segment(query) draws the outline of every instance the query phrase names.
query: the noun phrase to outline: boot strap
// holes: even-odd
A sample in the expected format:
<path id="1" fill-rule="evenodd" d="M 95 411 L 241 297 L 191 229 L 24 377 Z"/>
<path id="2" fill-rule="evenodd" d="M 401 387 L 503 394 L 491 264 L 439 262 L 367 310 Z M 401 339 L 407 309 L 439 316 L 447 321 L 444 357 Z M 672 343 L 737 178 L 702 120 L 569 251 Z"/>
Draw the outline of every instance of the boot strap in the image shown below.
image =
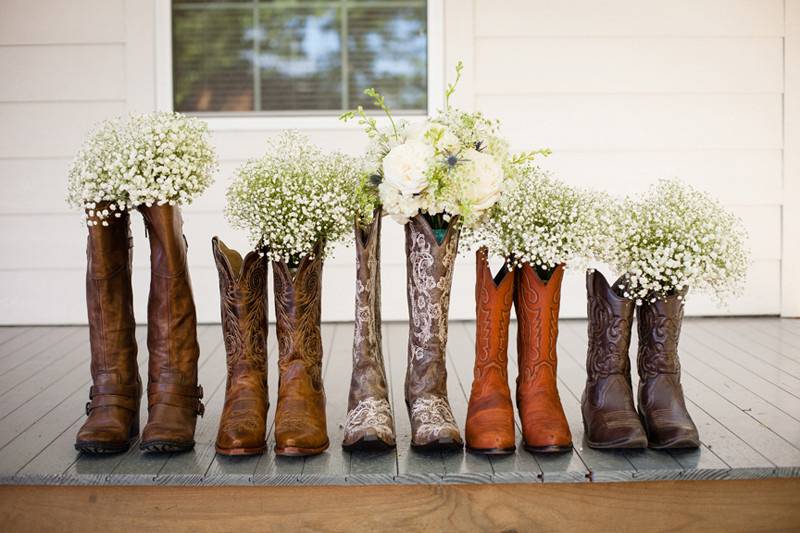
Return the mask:
<path id="1" fill-rule="evenodd" d="M 86 414 L 89 415 L 95 408 L 113 406 L 128 410 L 134 413 L 138 413 L 138 403 L 137 398 L 133 397 L 110 394 L 95 394 L 90 402 L 86 402 Z"/>
<path id="2" fill-rule="evenodd" d="M 128 397 L 138 397 L 140 394 L 140 385 L 138 384 L 127 385 L 115 384 L 103 384 L 99 385 L 93 385 L 90 389 L 90 400 L 96 396 L 105 395 L 110 395 Z"/>
<path id="3" fill-rule="evenodd" d="M 155 405 L 159 404 L 194 410 L 197 415 L 203 416 L 205 408 L 202 402 L 203 394 L 202 386 L 196 386 L 165 383 L 150 383 L 148 386 L 148 407 L 151 408 Z"/>

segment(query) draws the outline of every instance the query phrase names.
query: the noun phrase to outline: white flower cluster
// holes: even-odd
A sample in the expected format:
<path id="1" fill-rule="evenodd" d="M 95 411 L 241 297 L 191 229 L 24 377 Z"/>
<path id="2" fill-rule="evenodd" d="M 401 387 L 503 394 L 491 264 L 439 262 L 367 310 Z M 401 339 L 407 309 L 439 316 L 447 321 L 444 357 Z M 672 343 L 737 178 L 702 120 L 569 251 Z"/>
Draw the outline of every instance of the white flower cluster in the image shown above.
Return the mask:
<path id="1" fill-rule="evenodd" d="M 527 162 L 512 168 L 499 200 L 489 212 L 481 224 L 466 232 L 464 242 L 471 245 L 486 246 L 492 253 L 504 258 L 510 267 L 518 267 L 524 264 L 529 264 L 545 275 L 559 264 L 593 258 L 598 250 L 603 250 L 607 245 L 608 234 L 601 229 L 611 224 L 608 196 L 599 192 L 577 189 L 553 178 L 533 163 Z"/>
<path id="2" fill-rule="evenodd" d="M 113 214 L 120 216 L 120 211 L 133 209 L 141 205 L 188 204 L 213 182 L 212 175 L 216 167 L 216 158 L 207 137 L 207 123 L 176 113 L 154 113 L 130 116 L 127 121 L 116 119 L 105 121 L 90 135 L 76 156 L 69 171 L 68 202 L 75 207 L 85 210 L 89 225 L 108 224 L 106 219 Z"/>
<path id="3" fill-rule="evenodd" d="M 676 180 L 661 180 L 645 194 L 637 199 L 626 198 L 616 211 L 615 223 L 609 226 L 611 246 L 606 251 L 604 259 L 619 271 L 627 273 L 623 290 L 626 297 L 633 298 L 639 303 L 673 295 L 681 297 L 690 286 L 695 291 L 711 293 L 721 301 L 725 296 L 738 292 L 744 280 L 749 262 L 749 254 L 745 244 L 747 237 L 741 221 L 710 196 Z"/>
<path id="4" fill-rule="evenodd" d="M 326 251 L 337 241 L 350 233 L 359 210 L 358 188 L 363 174 L 361 161 L 339 153 L 325 154 L 298 131 L 283 132 L 269 144 L 268 153 L 261 158 L 249 160 L 237 170 L 237 175 L 228 190 L 226 215 L 232 226 L 245 230 L 253 246 L 264 251 L 269 260 L 285 262 L 291 266 L 297 266 L 303 257 L 313 254 L 315 246 L 319 241 L 326 245 Z"/>
<path id="5" fill-rule="evenodd" d="M 505 166 L 509 158 L 507 144 L 497 134 L 497 123 L 487 120 L 479 114 L 468 114 L 452 109 L 440 113 L 420 124 L 401 124 L 397 132 L 386 139 L 373 140 L 372 154 L 386 152 L 378 168 L 383 179 L 379 187 L 379 193 L 385 211 L 399 222 L 404 223 L 419 212 L 433 216 L 444 215 L 446 219 L 458 214 L 466 226 L 476 222 L 482 214 L 498 200 L 506 172 Z"/>
<path id="6" fill-rule="evenodd" d="M 534 155 L 547 151 L 530 152 L 517 159 L 510 158 L 507 142 L 499 136 L 499 122 L 487 119 L 480 113 L 467 113 L 449 107 L 449 97 L 453 94 L 464 67 L 460 62 L 456 68 L 456 81 L 446 89 L 446 109 L 418 124 L 410 124 L 405 121 L 395 121 L 382 96 L 373 89 L 367 89 L 364 93 L 372 98 L 376 106 L 384 111 L 392 128 L 378 129 L 376 120 L 366 115 L 362 107 L 341 116 L 344 121 L 358 117 L 370 138 L 366 160 L 379 184 L 378 193 L 385 212 L 402 224 L 419 213 L 447 222 L 457 214 L 464 226 L 474 225 L 499 198 L 506 175 L 513 164 L 532 159 Z"/>

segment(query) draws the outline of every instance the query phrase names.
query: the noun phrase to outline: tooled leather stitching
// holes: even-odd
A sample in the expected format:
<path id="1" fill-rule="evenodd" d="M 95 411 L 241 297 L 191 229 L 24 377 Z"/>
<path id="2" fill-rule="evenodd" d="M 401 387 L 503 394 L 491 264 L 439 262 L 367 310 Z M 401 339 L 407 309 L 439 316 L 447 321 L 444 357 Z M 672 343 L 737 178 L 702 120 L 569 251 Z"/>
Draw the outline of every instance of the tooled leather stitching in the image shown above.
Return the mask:
<path id="1" fill-rule="evenodd" d="M 641 378 L 645 379 L 654 377 L 659 374 L 680 374 L 680 365 L 678 357 L 678 342 L 683 314 L 683 306 L 679 304 L 679 309 L 670 312 L 669 306 L 677 305 L 673 302 L 656 301 L 641 306 L 638 311 L 638 326 L 640 342 L 638 353 L 638 367 Z"/>
<path id="2" fill-rule="evenodd" d="M 590 380 L 594 381 L 616 374 L 627 376 L 629 372 L 630 364 L 626 349 L 628 345 L 631 327 L 631 319 L 627 317 L 616 314 L 607 300 L 590 292 L 588 296 L 588 310 L 589 314 L 588 335 L 587 372 Z"/>

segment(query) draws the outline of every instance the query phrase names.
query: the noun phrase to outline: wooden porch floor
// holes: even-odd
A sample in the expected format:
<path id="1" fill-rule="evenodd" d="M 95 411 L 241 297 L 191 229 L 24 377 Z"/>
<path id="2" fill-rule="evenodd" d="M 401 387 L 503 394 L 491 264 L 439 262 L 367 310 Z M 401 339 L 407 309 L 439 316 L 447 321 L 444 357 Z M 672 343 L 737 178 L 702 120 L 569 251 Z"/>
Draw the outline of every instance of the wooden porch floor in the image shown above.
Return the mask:
<path id="1" fill-rule="evenodd" d="M 225 358 L 220 325 L 202 325 L 198 331 L 201 348 L 200 380 L 206 392 L 206 415 L 198 421 L 195 451 L 181 455 L 145 456 L 135 447 L 125 454 L 98 458 L 79 455 L 73 448 L 74 436 L 84 419 L 89 383 L 88 331 L 86 327 L 0 327 L 0 484 L 175 485 L 279 485 L 459 483 L 515 483 L 800 477 L 800 321 L 772 318 L 686 319 L 681 341 L 684 386 L 689 409 L 699 429 L 703 446 L 696 451 L 596 451 L 584 446 L 579 402 L 585 378 L 586 321 L 562 320 L 559 341 L 559 387 L 574 439 L 575 451 L 561 455 L 533 455 L 523 450 L 507 457 L 484 457 L 464 452 L 421 454 L 409 449 L 410 431 L 402 394 L 407 324 L 384 324 L 384 340 L 398 439 L 397 451 L 385 453 L 346 453 L 340 448 L 350 374 L 351 324 L 327 324 L 323 326 L 330 449 L 322 455 L 303 459 L 276 457 L 271 449 L 261 457 L 227 459 L 214 454 L 214 441 L 224 396 Z M 450 331 L 448 362 L 450 401 L 463 431 L 472 374 L 474 323 L 453 322 Z M 274 327 L 270 332 L 269 373 L 271 406 L 268 425 L 272 425 L 277 385 Z M 138 327 L 140 372 L 146 376 L 146 327 Z M 512 334 L 510 381 L 517 377 Z M 147 413 L 142 409 L 142 426 Z"/>

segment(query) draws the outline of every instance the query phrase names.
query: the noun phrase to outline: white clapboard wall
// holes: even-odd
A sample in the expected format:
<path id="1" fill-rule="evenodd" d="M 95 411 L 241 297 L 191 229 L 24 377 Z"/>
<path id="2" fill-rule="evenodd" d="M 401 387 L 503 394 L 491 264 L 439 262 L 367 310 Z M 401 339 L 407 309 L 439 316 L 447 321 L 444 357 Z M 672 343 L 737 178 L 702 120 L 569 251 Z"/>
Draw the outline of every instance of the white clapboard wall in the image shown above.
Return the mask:
<path id="1" fill-rule="evenodd" d="M 606 2 L 591 0 L 443 0 L 444 63 L 449 72 L 458 59 L 465 61 L 466 73 L 456 103 L 501 119 L 515 148 L 548 147 L 555 153 L 542 164 L 570 183 L 635 194 L 660 177 L 680 177 L 718 196 L 743 219 L 752 237 L 753 262 L 743 296 L 720 308 L 704 296 L 691 299 L 687 312 L 694 314 L 780 314 L 783 209 L 797 209 L 797 201 L 787 206 L 784 191 L 785 0 L 614 0 Z M 0 298 L 0 323 L 83 323 L 86 319 L 84 295 L 85 229 L 64 203 L 66 169 L 88 128 L 98 120 L 127 112 L 155 109 L 159 81 L 155 60 L 158 50 L 156 0 L 3 0 L 0 4 Z M 214 131 L 213 137 L 222 164 L 215 185 L 185 213 L 195 296 L 201 321 L 218 321 L 219 288 L 210 250 L 212 234 L 244 250 L 244 236 L 228 227 L 223 215 L 225 188 L 235 168 L 246 158 L 261 154 L 273 130 Z M 402 228 L 387 218 L 383 235 L 383 298 L 385 319 L 406 319 L 405 270 Z M 352 319 L 354 270 L 353 249 L 342 248 L 326 263 L 323 302 L 324 320 L 343 321 Z M 451 318 L 474 317 L 474 257 L 460 256 L 454 280 Z M 146 315 L 148 252 L 140 217 L 134 216 L 136 312 L 143 322 Z M 324 147 L 358 154 L 366 141 L 359 129 L 307 130 L 311 139 Z M 565 281 L 561 315 L 576 318 L 586 312 L 582 272 L 571 272 Z"/>

